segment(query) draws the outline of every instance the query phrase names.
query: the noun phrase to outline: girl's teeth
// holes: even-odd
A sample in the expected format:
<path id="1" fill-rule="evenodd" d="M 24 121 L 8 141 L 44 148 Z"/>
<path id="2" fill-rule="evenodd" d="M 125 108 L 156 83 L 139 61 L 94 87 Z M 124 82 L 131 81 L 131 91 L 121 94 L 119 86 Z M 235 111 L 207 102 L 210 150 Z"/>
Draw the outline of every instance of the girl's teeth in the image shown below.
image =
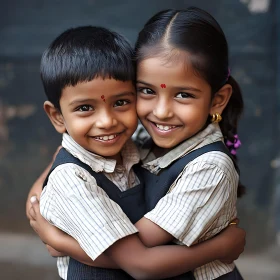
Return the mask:
<path id="1" fill-rule="evenodd" d="M 155 125 L 161 130 L 167 131 L 168 130 L 169 130 L 175 126 L 169 126 L 157 125 L 159 124 Z"/>

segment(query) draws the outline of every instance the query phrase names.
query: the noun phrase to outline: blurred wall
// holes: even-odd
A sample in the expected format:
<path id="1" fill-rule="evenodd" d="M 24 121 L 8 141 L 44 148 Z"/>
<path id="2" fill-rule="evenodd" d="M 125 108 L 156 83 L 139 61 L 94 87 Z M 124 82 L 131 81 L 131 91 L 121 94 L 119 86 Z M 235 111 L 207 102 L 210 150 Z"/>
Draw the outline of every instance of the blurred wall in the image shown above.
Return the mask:
<path id="1" fill-rule="evenodd" d="M 219 1 L 195 0 L 121 1 L 105 0 L 101 1 L 89 0 L 72 1 L 60 0 L 47 1 L 33 0 L 24 1 L 13 0 L 9 1 L 1 1 L 0 18 L 0 167 L 0 233 L 33 234 L 25 217 L 25 200 L 29 189 L 34 181 L 49 161 L 60 141 L 60 137 L 54 130 L 42 109 L 42 105 L 45 98 L 39 75 L 39 65 L 42 52 L 56 36 L 67 28 L 83 25 L 99 25 L 111 28 L 125 35 L 133 44 L 140 29 L 149 17 L 160 10 L 168 8 L 183 8 L 194 5 L 209 11 L 220 23 L 228 39 L 230 51 L 230 65 L 232 76 L 238 80 L 243 91 L 246 109 L 242 118 L 239 134 L 243 145 L 239 153 L 242 181 L 247 187 L 247 195 L 239 201 L 239 215 L 242 226 L 248 231 L 247 244 L 247 252 L 261 250 L 267 248 L 275 243 L 276 233 L 280 231 L 280 179 L 279 134 L 280 128 L 279 115 L 280 95 L 279 68 L 280 64 L 279 47 L 279 30 L 280 6 L 278 1 L 268 0 L 233 0 Z"/>

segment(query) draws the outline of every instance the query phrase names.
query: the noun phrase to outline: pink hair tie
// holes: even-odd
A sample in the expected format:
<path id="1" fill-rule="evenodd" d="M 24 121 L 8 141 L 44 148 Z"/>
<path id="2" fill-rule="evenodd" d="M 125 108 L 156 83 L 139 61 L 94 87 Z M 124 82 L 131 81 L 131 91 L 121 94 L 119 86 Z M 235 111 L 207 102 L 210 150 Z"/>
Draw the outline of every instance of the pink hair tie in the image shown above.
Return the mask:
<path id="1" fill-rule="evenodd" d="M 237 154 L 237 150 L 241 145 L 241 141 L 239 139 L 237 134 L 235 135 L 234 136 L 234 141 L 232 142 L 229 140 L 226 141 L 226 145 L 229 149 L 231 153 L 231 154 L 235 155 Z"/>
<path id="2" fill-rule="evenodd" d="M 228 68 L 227 80 L 228 80 L 231 74 L 231 71 L 229 67 Z"/>

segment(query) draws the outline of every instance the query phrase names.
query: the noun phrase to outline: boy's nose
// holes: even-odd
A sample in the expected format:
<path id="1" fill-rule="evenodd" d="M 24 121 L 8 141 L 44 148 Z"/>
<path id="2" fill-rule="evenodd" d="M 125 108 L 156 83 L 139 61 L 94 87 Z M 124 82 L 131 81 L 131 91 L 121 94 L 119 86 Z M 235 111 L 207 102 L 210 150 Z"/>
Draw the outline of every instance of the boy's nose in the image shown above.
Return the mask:
<path id="1" fill-rule="evenodd" d="M 97 119 L 95 123 L 95 125 L 97 128 L 104 129 L 108 129 L 116 125 L 117 125 L 117 119 L 109 112 L 105 111 L 98 113 Z"/>

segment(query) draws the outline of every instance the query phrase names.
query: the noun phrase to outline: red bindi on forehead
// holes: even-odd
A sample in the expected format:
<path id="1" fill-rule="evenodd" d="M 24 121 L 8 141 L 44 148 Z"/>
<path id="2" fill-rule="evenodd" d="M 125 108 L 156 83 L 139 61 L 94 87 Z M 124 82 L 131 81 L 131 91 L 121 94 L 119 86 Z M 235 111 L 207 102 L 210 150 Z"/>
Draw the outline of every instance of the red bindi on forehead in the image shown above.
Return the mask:
<path id="1" fill-rule="evenodd" d="M 161 86 L 160 84 L 161 88 L 166 88 L 166 84 L 161 84 Z"/>

